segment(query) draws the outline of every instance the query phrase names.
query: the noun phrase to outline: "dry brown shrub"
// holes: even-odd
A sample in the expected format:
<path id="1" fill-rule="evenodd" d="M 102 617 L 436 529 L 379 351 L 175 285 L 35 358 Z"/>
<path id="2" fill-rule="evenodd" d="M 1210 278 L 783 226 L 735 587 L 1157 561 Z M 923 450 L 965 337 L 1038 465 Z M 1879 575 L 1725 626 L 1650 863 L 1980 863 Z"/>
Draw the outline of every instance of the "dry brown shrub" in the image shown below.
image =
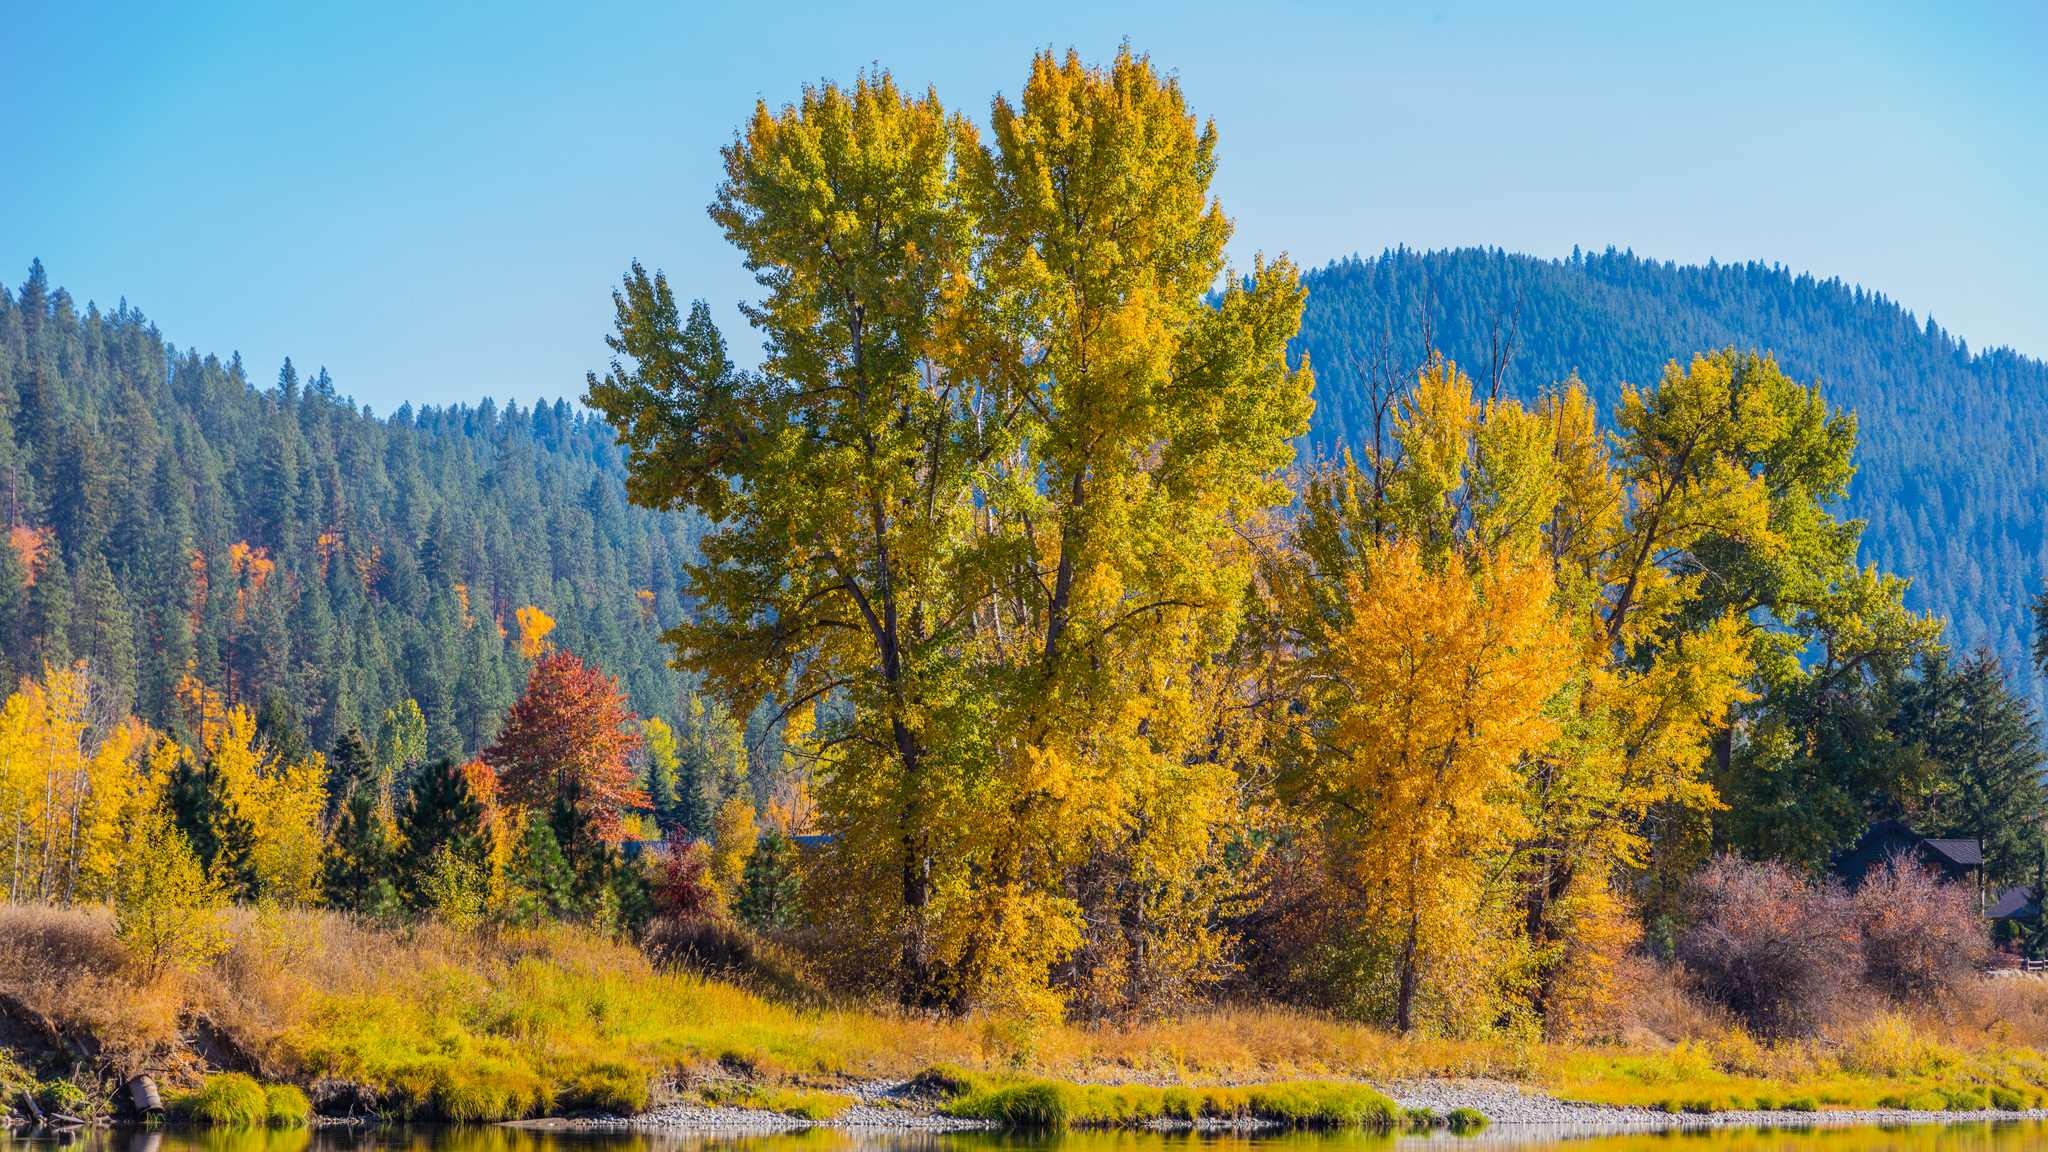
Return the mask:
<path id="1" fill-rule="evenodd" d="M 1657 1046 L 1680 1041 L 1707 1041 L 1723 1035 L 1735 1022 L 1726 1009 L 1699 996 L 1681 966 L 1636 952 L 1617 965 L 1615 997 L 1608 1004 L 1602 1032 L 1625 1043 Z"/>
<path id="2" fill-rule="evenodd" d="M 1905 856 L 1894 855 L 1868 871 L 1855 893 L 1853 903 L 1865 961 L 1864 980 L 1870 987 L 1903 1003 L 1928 998 L 1952 998 L 1977 981 L 1977 975 L 1991 955 L 1991 940 L 1974 893 L 1937 877 Z"/>
<path id="3" fill-rule="evenodd" d="M 1753 862 L 1725 854 L 1716 857 L 1687 884 L 1687 903 L 1694 920 L 1678 939 L 1676 951 L 1703 996 L 1727 1009 L 1754 1033 L 1773 1039 L 1814 1034 L 1823 1028 L 1859 978 L 1863 962 L 1857 923 L 1849 897 L 1837 879 L 1814 884 L 1777 861 Z"/>
<path id="4" fill-rule="evenodd" d="M 177 1047 L 182 990 L 175 979 L 151 985 L 139 979 L 113 932 L 112 915 L 102 909 L 65 908 L 36 904 L 0 905 L 0 992 L 124 1072 L 135 1069 Z M 47 1035 L 21 1037 L 28 1044 L 55 1041 Z M 29 1025 L 30 1032 L 43 1032 L 41 1020 Z"/>

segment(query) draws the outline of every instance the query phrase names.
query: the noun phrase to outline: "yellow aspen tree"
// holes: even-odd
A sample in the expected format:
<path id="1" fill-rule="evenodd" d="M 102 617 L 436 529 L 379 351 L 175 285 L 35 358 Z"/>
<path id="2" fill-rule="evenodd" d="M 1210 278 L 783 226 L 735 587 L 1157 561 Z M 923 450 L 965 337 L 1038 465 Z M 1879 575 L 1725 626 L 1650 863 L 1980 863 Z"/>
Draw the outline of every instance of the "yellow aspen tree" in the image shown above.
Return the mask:
<path id="1" fill-rule="evenodd" d="M 1289 792 L 1324 807 L 1342 847 L 1345 877 L 1363 895 L 1366 936 L 1383 951 L 1393 973 L 1393 1022 L 1404 1033 L 1417 1026 L 1417 1000 L 1432 973 L 1441 981 L 1470 966 L 1472 946 L 1487 935 L 1493 868 L 1527 828 L 1518 803 L 1518 772 L 1525 758 L 1554 739 L 1559 729 L 1551 706 L 1572 678 L 1571 639 L 1551 606 L 1550 568 L 1525 552 L 1487 557 L 1476 576 L 1456 562 L 1429 569 L 1418 544 L 1396 539 L 1368 556 L 1369 572 L 1345 588 L 1351 616 L 1324 653 L 1299 667 L 1302 687 L 1322 701 L 1317 722 L 1299 728 L 1301 767 L 1285 779 Z"/>
<path id="2" fill-rule="evenodd" d="M 228 897 L 209 875 L 168 813 L 159 808 L 142 814 L 129 838 L 127 856 L 112 894 L 116 918 L 116 936 L 153 978 L 173 969 L 193 969 L 209 962 L 224 952 L 227 942 L 223 913 Z"/>
<path id="3" fill-rule="evenodd" d="M 713 820 L 709 877 L 716 889 L 721 910 L 729 911 L 738 893 L 746 862 L 758 839 L 755 808 L 747 792 L 741 788 L 725 799 Z"/>
<path id="4" fill-rule="evenodd" d="M 209 769 L 221 782 L 228 815 L 246 825 L 249 835 L 247 870 L 255 881 L 251 897 L 273 900 L 285 906 L 304 906 L 317 902 L 324 840 L 321 824 L 326 805 L 325 760 L 318 752 L 290 762 L 273 756 L 259 743 L 254 715 L 243 706 L 228 708 L 213 746 L 206 750 Z"/>
<path id="5" fill-rule="evenodd" d="M 91 693 L 95 690 L 87 665 L 46 669 L 42 681 L 26 680 L 0 713 L 0 815 L 10 842 L 7 847 L 8 887 L 11 897 L 67 903 L 96 897 L 95 877 L 105 872 L 108 853 L 115 852 L 135 756 L 147 741 L 146 728 L 125 717 L 114 723 L 94 722 Z"/>

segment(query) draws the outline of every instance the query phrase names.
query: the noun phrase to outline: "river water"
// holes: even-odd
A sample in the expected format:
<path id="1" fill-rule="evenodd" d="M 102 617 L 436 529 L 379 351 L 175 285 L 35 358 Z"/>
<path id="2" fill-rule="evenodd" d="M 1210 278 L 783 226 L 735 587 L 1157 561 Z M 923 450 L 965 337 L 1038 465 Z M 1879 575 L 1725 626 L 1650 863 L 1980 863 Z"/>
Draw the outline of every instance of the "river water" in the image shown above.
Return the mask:
<path id="1" fill-rule="evenodd" d="M 362 1129 L 280 1130 L 237 1128 L 174 1129 L 158 1132 L 83 1130 L 68 1134 L 0 1135 L 0 1152 L 1461 1152 L 1511 1152 L 1855 1152 L 2048 1152 L 2048 1121 L 2015 1121 L 1861 1127 L 1831 1126 L 1611 1132 L 1562 1130 L 1554 1126 L 1496 1125 L 1475 1135 L 1370 1133 L 1361 1131 L 1203 1134 L 1167 1134 L 1122 1131 L 1057 1134 L 865 1132 L 817 1129 L 777 1134 L 539 1131 L 486 1126 L 427 1126 Z"/>

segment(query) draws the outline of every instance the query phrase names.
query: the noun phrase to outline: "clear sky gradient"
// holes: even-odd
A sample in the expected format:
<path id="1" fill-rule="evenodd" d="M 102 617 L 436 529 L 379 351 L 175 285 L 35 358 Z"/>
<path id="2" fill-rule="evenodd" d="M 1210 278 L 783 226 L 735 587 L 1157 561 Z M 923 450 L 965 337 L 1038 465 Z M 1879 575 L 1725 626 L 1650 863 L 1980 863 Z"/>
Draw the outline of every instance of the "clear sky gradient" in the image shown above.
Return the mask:
<path id="1" fill-rule="evenodd" d="M 1386 248 L 1491 245 L 1553 258 L 1610 245 L 1677 262 L 1764 260 L 1878 289 L 1970 342 L 2048 355 L 2048 4 L 2029 3 L 1400 4 L 1270 3 L 792 4 L 112 4 L 0 0 L 0 65 L 9 111 L 0 121 L 0 276 L 17 285 L 33 256 L 79 299 L 138 306 L 181 346 L 242 356 L 266 385 L 287 354 L 306 372 L 327 365 L 341 390 L 372 406 L 581 395 L 584 370 L 603 367 L 612 287 L 633 258 L 666 271 L 679 294 L 710 299 L 742 363 L 759 357 L 734 305 L 756 289 L 704 212 L 719 178 L 719 151 L 759 98 L 779 107 L 821 77 L 845 83 L 873 61 L 984 121 L 992 94 L 1016 94 L 1033 50 L 1050 46 L 1105 63 L 1124 39 L 1180 75 L 1195 111 L 1219 124 L 1222 166 L 1214 188 L 1237 227 L 1233 256 L 1287 252 L 1306 265 Z"/>

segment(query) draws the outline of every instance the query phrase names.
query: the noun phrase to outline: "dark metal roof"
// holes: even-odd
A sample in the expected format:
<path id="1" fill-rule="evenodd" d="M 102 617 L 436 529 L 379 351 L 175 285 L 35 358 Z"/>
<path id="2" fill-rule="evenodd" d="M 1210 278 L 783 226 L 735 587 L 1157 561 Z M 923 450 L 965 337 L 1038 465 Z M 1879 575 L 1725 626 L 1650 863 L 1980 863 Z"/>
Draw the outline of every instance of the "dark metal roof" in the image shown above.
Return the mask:
<path id="1" fill-rule="evenodd" d="M 1985 914 L 1986 918 L 1994 920 L 2024 918 L 2036 915 L 2039 911 L 2034 902 L 2034 894 L 2031 886 L 2021 885 L 2006 889 L 1998 898 L 1996 902 Z"/>
<path id="2" fill-rule="evenodd" d="M 1977 840 L 1952 839 L 1934 840 L 1923 837 L 1902 822 L 1895 820 L 1885 820 L 1869 827 L 1853 846 L 1838 854 L 1831 868 L 1849 880 L 1852 885 L 1860 880 L 1866 869 L 1875 865 L 1892 852 L 1909 849 L 1927 863 L 1939 865 L 1953 873 L 1981 869 L 1983 862 L 1980 844 Z"/>
<path id="3" fill-rule="evenodd" d="M 1983 860 L 1980 843 L 1973 839 L 1927 839 L 1922 841 L 1931 849 L 1946 857 L 1958 866 L 1969 867 L 1978 867 L 1983 864 Z"/>

